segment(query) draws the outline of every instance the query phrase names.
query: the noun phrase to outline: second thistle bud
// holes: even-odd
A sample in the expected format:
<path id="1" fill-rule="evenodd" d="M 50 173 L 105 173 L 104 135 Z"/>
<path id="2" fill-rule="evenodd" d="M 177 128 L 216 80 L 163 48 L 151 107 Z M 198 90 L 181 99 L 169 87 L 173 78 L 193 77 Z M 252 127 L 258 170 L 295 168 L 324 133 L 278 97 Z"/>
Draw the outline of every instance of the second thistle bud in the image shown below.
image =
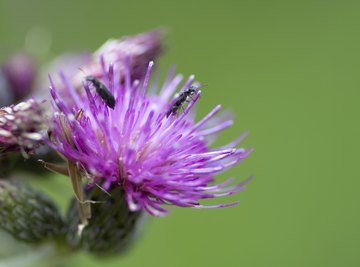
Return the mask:
<path id="1" fill-rule="evenodd" d="M 59 212 L 55 204 L 45 195 L 19 182 L 15 182 L 7 180 L 0 180 L 0 228 L 8 232 L 15 238 L 22 241 L 33 243 L 37 243 L 48 240 L 61 238 L 63 227 L 63 221 Z"/>
<path id="2" fill-rule="evenodd" d="M 36 66 L 34 61 L 32 57 L 24 53 L 17 53 L 8 60 L 2 68 L 12 93 L 16 101 L 20 100 L 26 97 L 31 93 L 36 77 Z"/>

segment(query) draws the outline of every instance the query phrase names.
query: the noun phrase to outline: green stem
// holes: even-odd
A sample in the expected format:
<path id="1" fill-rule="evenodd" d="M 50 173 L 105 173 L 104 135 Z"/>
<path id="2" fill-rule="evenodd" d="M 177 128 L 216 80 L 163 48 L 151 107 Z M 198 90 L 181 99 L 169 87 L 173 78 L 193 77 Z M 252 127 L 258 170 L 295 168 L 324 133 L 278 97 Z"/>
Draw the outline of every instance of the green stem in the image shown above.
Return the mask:
<path id="1" fill-rule="evenodd" d="M 47 243 L 40 246 L 37 246 L 30 249 L 7 258 L 0 261 L 0 267 L 12 266 L 13 267 L 53 267 L 58 266 L 62 263 L 69 259 L 69 256 L 73 255 L 73 253 L 67 249 L 60 247 L 53 243 Z"/>

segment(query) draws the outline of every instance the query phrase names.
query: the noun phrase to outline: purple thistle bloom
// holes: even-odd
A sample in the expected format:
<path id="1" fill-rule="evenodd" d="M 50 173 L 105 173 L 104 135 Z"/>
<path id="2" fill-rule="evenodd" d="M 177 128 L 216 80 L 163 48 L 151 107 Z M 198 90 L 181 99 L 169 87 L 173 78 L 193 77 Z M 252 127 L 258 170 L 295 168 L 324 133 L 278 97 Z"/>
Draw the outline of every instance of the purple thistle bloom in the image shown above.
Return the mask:
<path id="1" fill-rule="evenodd" d="M 82 88 L 82 81 L 85 72 L 97 78 L 101 78 L 103 74 L 104 62 L 112 62 L 114 66 L 114 74 L 120 76 L 115 78 L 122 81 L 125 79 L 124 75 L 126 67 L 125 64 L 126 59 L 131 72 L 130 74 L 132 80 L 137 79 L 141 79 L 146 73 L 148 62 L 156 59 L 164 50 L 162 42 L 164 33 L 162 30 L 154 30 L 156 31 L 147 32 L 133 36 L 128 36 L 117 39 L 111 39 L 106 42 L 93 54 L 88 54 L 88 60 L 78 73 L 73 81 L 73 84 Z"/>
<path id="2" fill-rule="evenodd" d="M 31 92 L 33 88 L 36 77 L 37 72 L 37 68 L 33 58 L 25 53 L 17 53 L 10 58 L 1 68 L 4 73 L 12 93 L 17 100 L 23 99 L 28 96 Z"/>
<path id="3" fill-rule="evenodd" d="M 148 62 L 157 58 L 164 50 L 162 41 L 165 32 L 162 30 L 155 30 L 153 31 L 147 32 L 132 36 L 126 36 L 119 39 L 110 39 L 105 43 L 94 53 L 92 61 L 93 63 L 91 71 L 93 76 L 102 75 L 101 63 L 97 61 L 99 58 L 103 57 L 106 62 L 113 62 L 115 70 L 115 73 L 124 73 L 126 67 L 124 63 L 127 59 L 131 70 L 131 79 L 140 79 L 146 73 Z"/>
<path id="4" fill-rule="evenodd" d="M 48 126 L 48 122 L 44 106 L 42 103 L 37 103 L 35 100 L 31 99 L 24 102 L 6 107 L 0 109 L 0 155 L 12 151 L 21 151 L 24 157 L 27 157 L 27 153 L 33 152 L 42 142 L 44 138 L 44 134 Z"/>
<path id="5" fill-rule="evenodd" d="M 206 139 L 232 125 L 232 120 L 213 123 L 222 106 L 218 105 L 196 124 L 189 112 L 199 98 L 201 91 L 196 89 L 187 106 L 177 112 L 172 109 L 178 98 L 169 99 L 179 87 L 183 76 L 170 74 L 158 94 L 147 92 L 153 62 L 149 64 L 145 77 L 142 81 L 132 80 L 129 61 L 127 61 L 124 84 L 114 77 L 120 75 L 114 72 L 116 66 L 103 64 L 104 68 L 100 80 L 113 95 L 115 99 L 115 106 L 112 110 L 96 92 L 92 84 L 83 79 L 84 94 L 79 94 L 65 75 L 61 75 L 63 85 L 72 97 L 74 105 L 62 99 L 58 89 L 50 78 L 50 90 L 55 111 L 51 142 L 53 147 L 79 168 L 80 173 L 88 179 L 89 185 L 100 185 L 105 191 L 117 186 L 122 188 L 130 210 L 135 211 L 144 209 L 153 216 L 165 216 L 168 211 L 163 206 L 170 205 L 198 208 L 214 208 L 232 206 L 239 202 L 209 206 L 200 205 L 199 200 L 218 197 L 234 194 L 243 190 L 247 181 L 230 186 L 234 178 L 218 184 L 213 184 L 215 175 L 237 164 L 250 153 L 252 149 L 235 148 L 243 136 L 225 146 L 218 148 L 209 148 Z M 180 95 L 193 83 L 194 75 L 190 77 L 180 89 Z"/>
<path id="6" fill-rule="evenodd" d="M 163 41 L 163 37 L 165 33 L 163 30 L 155 30 L 136 35 L 123 37 L 119 39 L 111 39 L 106 42 L 98 49 L 93 53 L 84 53 L 82 56 L 78 55 L 64 55 L 60 57 L 54 62 L 50 68 L 56 72 L 62 69 L 66 69 L 66 74 L 70 73 L 72 76 L 69 81 L 78 92 L 85 93 L 83 86 L 84 75 L 90 75 L 98 79 L 102 78 L 105 61 L 114 63 L 114 80 L 123 82 L 125 79 L 125 59 L 127 59 L 131 74 L 131 79 L 140 79 L 145 76 L 147 68 L 148 62 L 155 60 L 161 55 L 164 50 Z M 53 77 L 53 81 L 57 88 L 58 94 L 62 97 L 64 101 L 70 102 L 73 100 L 71 95 L 67 95 L 67 90 L 64 88 L 62 79 L 57 79 L 57 77 Z M 43 99 L 44 92 L 39 91 L 37 95 Z M 71 74 L 76 72 L 76 76 Z"/>

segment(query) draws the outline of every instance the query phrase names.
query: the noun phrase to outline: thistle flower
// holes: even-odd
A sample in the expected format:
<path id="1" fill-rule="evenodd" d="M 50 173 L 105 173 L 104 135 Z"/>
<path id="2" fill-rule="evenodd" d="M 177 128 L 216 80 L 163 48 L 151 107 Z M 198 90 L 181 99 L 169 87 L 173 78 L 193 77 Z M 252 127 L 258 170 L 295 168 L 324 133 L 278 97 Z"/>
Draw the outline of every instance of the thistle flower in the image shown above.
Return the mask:
<path id="1" fill-rule="evenodd" d="M 84 75 L 90 75 L 101 80 L 105 66 L 105 61 L 114 63 L 114 80 L 123 82 L 125 75 L 125 59 L 128 59 L 128 63 L 131 71 L 131 79 L 140 79 L 144 76 L 147 69 L 148 62 L 157 58 L 163 52 L 163 39 L 164 31 L 160 30 L 156 30 L 132 36 L 129 36 L 118 39 L 110 39 L 99 48 L 94 54 L 86 53 L 83 56 L 71 54 L 62 56 L 55 60 L 47 70 L 48 74 L 50 69 L 57 72 L 62 69 L 66 69 L 68 73 L 75 73 L 70 80 L 76 91 L 80 94 L 84 93 L 82 83 L 84 79 Z M 53 81 L 57 87 L 58 94 L 71 105 L 73 104 L 72 96 L 67 94 L 67 90 L 64 87 L 64 79 L 53 77 Z M 44 91 L 39 91 L 38 95 L 42 97 Z M 102 61 L 99 55 L 104 55 Z"/>
<path id="2" fill-rule="evenodd" d="M 44 133 L 48 126 L 44 107 L 42 103 L 38 103 L 32 99 L 31 99 L 24 102 L 6 107 L 0 109 L 0 154 L 1 154 L 13 151 L 21 151 L 24 157 L 27 157 L 27 154 L 33 152 L 41 143 L 43 139 Z"/>
<path id="3" fill-rule="evenodd" d="M 206 140 L 210 136 L 215 135 L 232 124 L 232 120 L 226 120 L 211 126 L 221 108 L 219 104 L 200 121 L 195 122 L 189 112 L 199 98 L 201 91 L 197 89 L 192 99 L 186 98 L 189 102 L 183 111 L 174 112 L 173 106 L 179 98 L 169 99 L 179 87 L 182 76 L 170 74 L 158 94 L 148 92 L 149 80 L 153 63 L 150 62 L 144 79 L 140 81 L 131 79 L 129 60 L 125 70 L 125 83 L 120 82 L 113 78 L 119 74 L 114 73 L 115 66 L 111 64 L 104 68 L 100 80 L 115 97 L 115 109 L 109 108 L 90 83 L 83 81 L 83 89 L 87 95 L 78 93 L 67 78 L 63 77 L 64 86 L 73 99 L 74 106 L 61 98 L 55 85 L 50 77 L 50 87 L 55 113 L 51 140 L 53 148 L 65 156 L 87 179 L 89 186 L 99 186 L 105 191 L 117 186 L 123 191 L 130 211 L 146 210 L 150 215 L 161 216 L 168 214 L 167 205 L 197 208 L 216 208 L 232 206 L 239 202 L 206 206 L 198 202 L 203 199 L 219 197 L 234 194 L 243 190 L 247 181 L 230 186 L 234 179 L 229 179 L 221 183 L 213 184 L 215 175 L 237 164 L 250 153 L 252 149 L 235 148 L 243 136 L 225 146 L 217 148 L 209 148 Z M 195 76 L 191 76 L 181 88 L 180 93 L 185 91 L 193 82 Z M 100 61 L 105 62 L 103 57 Z"/>
<path id="4" fill-rule="evenodd" d="M 4 73 L 9 85 L 9 89 L 11 89 L 11 92 L 17 101 L 24 98 L 24 97 L 28 96 L 32 89 L 36 78 L 37 70 L 35 63 L 32 57 L 24 53 L 18 53 L 13 56 L 2 66 L 2 70 Z"/>
<path id="5" fill-rule="evenodd" d="M 92 63 L 89 67 L 92 75 L 96 77 L 101 77 L 103 73 L 102 65 L 100 59 L 103 55 L 105 62 L 112 62 L 114 65 L 116 74 L 120 74 L 120 79 L 125 77 L 121 74 L 125 72 L 125 59 L 127 59 L 131 70 L 131 79 L 139 79 L 143 77 L 147 69 L 148 62 L 156 59 L 163 50 L 162 40 L 164 34 L 164 30 L 154 30 L 156 31 L 147 32 L 133 36 L 124 37 L 120 39 L 111 39 L 101 46 L 94 54 L 92 58 Z"/>
<path id="6" fill-rule="evenodd" d="M 77 89 L 79 86 L 81 91 L 82 87 L 82 82 L 84 77 L 84 73 L 88 73 L 97 78 L 101 78 L 103 74 L 105 63 L 103 62 L 112 62 L 115 68 L 114 72 L 116 76 L 114 80 L 124 80 L 125 66 L 125 59 L 128 59 L 128 64 L 131 70 L 131 79 L 141 79 L 144 75 L 147 69 L 148 62 L 157 58 L 163 50 L 163 46 L 162 41 L 164 33 L 160 30 L 147 32 L 138 35 L 125 37 L 118 39 L 110 39 L 105 43 L 93 54 L 88 55 L 88 57 L 80 71 L 75 77 L 72 83 Z"/>

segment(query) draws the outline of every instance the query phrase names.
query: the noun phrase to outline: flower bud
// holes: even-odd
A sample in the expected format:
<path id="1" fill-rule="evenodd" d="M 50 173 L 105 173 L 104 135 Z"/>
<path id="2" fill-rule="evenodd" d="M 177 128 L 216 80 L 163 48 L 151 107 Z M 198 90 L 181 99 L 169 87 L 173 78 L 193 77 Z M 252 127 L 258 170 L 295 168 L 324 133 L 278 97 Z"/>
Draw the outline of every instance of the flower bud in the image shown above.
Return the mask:
<path id="1" fill-rule="evenodd" d="M 63 221 L 56 205 L 45 195 L 39 192 L 38 192 L 22 183 L 8 180 L 0 180 L 0 228 L 8 232 L 15 238 L 22 241 L 34 243 L 39 243 L 51 239 L 57 239 L 62 237 Z"/>
<path id="2" fill-rule="evenodd" d="M 157 59 L 164 49 L 163 42 L 165 31 L 161 30 L 154 30 L 156 31 L 147 32 L 133 36 L 129 36 L 118 39 L 110 39 L 95 52 L 92 60 L 93 64 L 91 68 L 93 75 L 97 76 L 96 72 L 101 76 L 102 73 L 101 64 L 98 60 L 102 56 L 104 57 L 104 61 L 110 63 L 114 63 L 118 69 L 115 69 L 115 73 L 117 72 L 124 73 L 126 69 L 126 60 L 128 57 L 128 66 L 131 70 L 130 74 L 132 79 L 142 79 L 146 72 L 149 62 Z M 98 70 L 95 70 L 97 66 Z"/>
<path id="3" fill-rule="evenodd" d="M 29 55 L 22 53 L 18 53 L 11 57 L 3 67 L 3 71 L 4 73 L 10 88 L 16 100 L 20 100 L 24 98 L 29 95 L 33 88 L 34 82 L 36 78 L 36 66 L 34 61 Z"/>

